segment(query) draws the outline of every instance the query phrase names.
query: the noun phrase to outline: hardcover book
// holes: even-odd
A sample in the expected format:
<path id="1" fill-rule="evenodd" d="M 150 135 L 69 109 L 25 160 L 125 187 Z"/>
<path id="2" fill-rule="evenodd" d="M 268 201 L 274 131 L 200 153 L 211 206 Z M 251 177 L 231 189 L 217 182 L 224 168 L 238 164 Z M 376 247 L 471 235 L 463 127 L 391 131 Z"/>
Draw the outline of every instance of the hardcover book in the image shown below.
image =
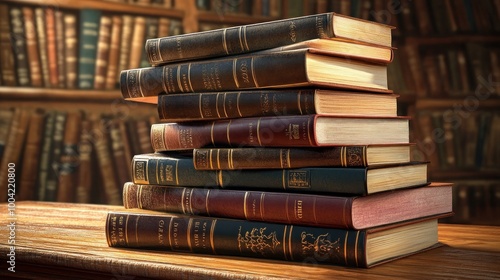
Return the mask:
<path id="1" fill-rule="evenodd" d="M 151 138 L 152 146 L 155 152 L 163 151 L 184 150 L 207 147 L 253 147 L 263 146 L 274 147 L 305 147 L 351 145 L 384 144 L 396 144 L 409 143 L 409 119 L 404 117 L 342 117 L 318 115 L 300 115 L 298 116 L 276 116 L 245 118 L 199 122 L 169 123 L 156 123 L 151 126 Z"/>
<path id="2" fill-rule="evenodd" d="M 295 261 L 301 261 L 358 267 L 368 267 L 431 248 L 438 244 L 438 235 L 437 218 L 432 218 L 365 230 L 352 230 L 267 223 L 232 219 L 155 213 L 151 212 L 128 212 L 110 211 L 107 216 L 105 232 L 109 246 L 114 247 L 136 248 L 162 250 L 200 254 L 234 255 L 238 256 Z"/>
<path id="3" fill-rule="evenodd" d="M 259 147 L 253 148 L 249 147 L 245 148 L 199 148 L 193 150 L 194 167 L 198 170 L 224 170 L 257 169 L 294 168 L 321 166 L 350 167 L 363 167 L 384 164 L 393 164 L 410 162 L 410 153 L 411 145 L 405 145 L 376 145 L 354 146 L 340 146 L 320 148 L 283 148 Z"/>
<path id="4" fill-rule="evenodd" d="M 404 189 L 396 191 L 379 193 L 366 196 L 343 196 L 304 194 L 261 191 L 252 191 L 177 187 L 153 185 L 140 185 L 129 182 L 123 185 L 123 204 L 126 209 L 137 208 L 165 212 L 238 219 L 298 225 L 352 229 L 364 229 L 423 217 L 452 212 L 452 184 L 446 183 L 434 183 L 425 187 Z"/>
<path id="5" fill-rule="evenodd" d="M 123 70 L 120 75 L 120 84 L 121 92 L 124 98 L 136 101 L 161 94 L 200 92 L 214 92 L 236 90 L 245 90 L 265 88 L 284 88 L 310 86 L 388 93 L 387 76 L 387 65 L 351 60 L 341 57 L 332 56 L 320 50 L 310 49 L 299 49 L 272 53 L 248 54 L 217 59 L 168 64 L 161 66 Z"/>
<path id="6" fill-rule="evenodd" d="M 209 92 L 178 94 L 168 94 L 155 97 L 140 99 L 143 101 L 147 100 L 157 104 L 158 114 L 162 122 L 174 122 L 236 118 L 263 116 L 288 115 L 302 115 L 313 114 L 353 116 L 397 116 L 397 95 L 356 92 L 338 91 L 323 89 L 295 89 L 247 90 L 243 91 Z"/>
<path id="7" fill-rule="evenodd" d="M 334 13 L 325 13 L 321 14 L 311 15 L 226 28 L 152 39 L 147 40 L 145 46 L 149 61 L 153 66 L 169 62 L 238 54 L 288 45 L 312 39 L 323 38 L 341 38 L 390 47 L 391 43 L 391 26 L 381 24 Z"/>
<path id="8" fill-rule="evenodd" d="M 255 190 L 260 190 L 307 193 L 333 193 L 347 195 L 365 195 L 384 191 L 424 185 L 428 184 L 427 173 L 427 164 L 423 162 L 414 162 L 403 164 L 361 168 L 357 167 L 316 167 L 281 169 L 244 170 L 195 170 L 192 157 L 179 154 L 166 154 L 157 153 L 153 154 L 140 154 L 134 156 L 132 163 L 133 182 L 137 184 L 152 184 L 173 186 L 232 189 Z"/>

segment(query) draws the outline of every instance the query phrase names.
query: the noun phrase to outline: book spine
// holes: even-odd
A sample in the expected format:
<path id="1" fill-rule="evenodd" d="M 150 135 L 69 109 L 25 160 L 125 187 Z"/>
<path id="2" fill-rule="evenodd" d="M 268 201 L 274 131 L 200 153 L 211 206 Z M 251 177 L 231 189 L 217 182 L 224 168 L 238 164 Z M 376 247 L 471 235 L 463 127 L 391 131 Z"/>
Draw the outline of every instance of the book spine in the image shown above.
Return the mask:
<path id="1" fill-rule="evenodd" d="M 105 87 L 107 71 L 109 61 L 110 53 L 110 46 L 111 32 L 112 20 L 111 16 L 103 15 L 100 20 L 97 49 L 96 52 L 95 70 L 94 85 L 94 89 L 104 89 Z"/>
<path id="2" fill-rule="evenodd" d="M 129 63 L 128 65 L 129 60 L 130 52 L 133 27 L 133 16 L 129 15 L 122 15 L 122 32 L 120 42 L 120 50 L 119 63 L 118 70 L 128 69 Z M 116 82 L 120 81 L 119 80 L 120 76 L 118 73 L 116 77 Z"/>
<path id="3" fill-rule="evenodd" d="M 159 95 L 157 107 L 160 120 L 170 122 L 193 120 L 208 120 L 262 116 L 289 115 L 303 115 L 316 113 L 314 95 L 314 90 L 258 90 L 223 92 L 209 92 L 186 94 Z"/>
<path id="4" fill-rule="evenodd" d="M 50 81 L 49 66 L 48 57 L 47 42 L 46 27 L 45 12 L 43 8 L 35 8 L 36 22 L 37 31 L 38 37 L 38 44 L 40 56 L 40 59 L 42 74 L 43 83 L 45 87 L 50 87 Z"/>
<path id="5" fill-rule="evenodd" d="M 112 16 L 112 22 L 111 35 L 109 57 L 109 61 L 106 79 L 105 88 L 108 89 L 115 89 L 117 85 L 118 79 L 118 75 L 119 71 L 118 71 L 120 52 L 120 42 L 122 31 L 122 17 L 118 15 Z"/>
<path id="6" fill-rule="evenodd" d="M 41 69 L 40 60 L 40 56 L 38 48 L 38 41 L 36 31 L 35 20 L 34 15 L 33 8 L 29 7 L 22 7 L 24 20 L 26 41 L 27 55 L 27 60 L 29 64 L 30 80 L 32 87 L 42 87 L 43 85 Z"/>
<path id="7" fill-rule="evenodd" d="M 352 229 L 351 210 L 352 199 L 347 197 L 311 195 L 273 192 L 246 191 L 224 190 L 198 188 L 168 187 L 153 185 L 139 185 L 131 183 L 125 183 L 123 191 L 123 203 L 126 209 L 137 208 L 158 211 L 216 217 L 232 218 L 266 222 L 285 223 L 298 225 L 328 227 Z"/>
<path id="8" fill-rule="evenodd" d="M 75 200 L 76 187 L 78 175 L 77 171 L 79 164 L 78 147 L 80 135 L 81 123 L 81 114 L 78 112 L 69 112 L 66 121 L 63 142 L 63 146 L 60 159 L 60 170 L 58 178 L 57 201 L 60 202 L 74 202 Z"/>
<path id="9" fill-rule="evenodd" d="M 92 121 L 85 118 L 81 123 L 81 130 L 80 141 L 78 151 L 79 151 L 78 182 L 76 185 L 76 195 L 75 199 L 77 203 L 91 203 L 92 175 L 92 155 L 93 147 L 92 143 L 93 139 L 91 134 L 92 128 Z"/>
<path id="10" fill-rule="evenodd" d="M 22 162 L 23 164 L 21 172 L 21 180 L 18 185 L 22 186 L 19 193 L 19 200 L 36 200 L 36 183 L 38 176 L 37 171 L 40 161 L 40 157 L 42 146 L 42 140 L 44 128 L 45 114 L 42 110 L 38 110 L 31 114 L 29 122 L 29 128 L 27 132 L 27 135 L 23 158 Z"/>
<path id="11" fill-rule="evenodd" d="M 20 86 L 30 86 L 30 79 L 28 62 L 27 57 L 26 39 L 22 11 L 20 8 L 14 7 L 10 9 L 11 22 L 12 46 L 14 51 L 16 68 L 17 78 L 17 84 Z"/>
<path id="12" fill-rule="evenodd" d="M 60 162 L 63 149 L 63 143 L 66 124 L 67 114 L 66 112 L 56 112 L 52 142 L 51 158 L 48 169 L 47 181 L 45 193 L 45 201 L 57 201 L 57 196 L 59 181 L 61 162 Z"/>
<path id="13" fill-rule="evenodd" d="M 65 50 L 64 17 L 64 13 L 59 10 L 55 10 L 55 22 L 56 40 L 57 58 L 58 80 L 58 88 L 65 88 L 66 84 L 66 60 L 65 56 L 60 54 L 65 54 Z"/>
<path id="14" fill-rule="evenodd" d="M 130 45 L 130 53 L 128 67 L 130 69 L 140 67 L 141 55 L 144 49 L 144 45 L 146 24 L 146 18 L 142 16 L 135 16 L 133 23 L 133 28 Z"/>
<path id="15" fill-rule="evenodd" d="M 77 29 L 77 16 L 72 13 L 64 13 L 64 23 L 65 57 L 66 83 L 66 87 L 72 89 L 77 87 L 78 72 L 78 52 Z"/>
<path id="16" fill-rule="evenodd" d="M 4 153 L 7 140 L 9 135 L 9 131 L 13 117 L 14 113 L 13 108 L 6 109 L 4 108 L 0 110 L 0 159 L 1 159 Z"/>
<path id="17" fill-rule="evenodd" d="M 37 187 L 38 191 L 38 195 L 37 199 L 42 201 L 46 201 L 47 178 L 51 167 L 51 157 L 50 157 L 52 149 L 52 135 L 54 134 L 55 118 L 55 112 L 53 111 L 46 116 L 43 138 L 42 141 L 42 148 L 40 158 L 39 172 L 38 179 Z"/>
<path id="18" fill-rule="evenodd" d="M 332 14 L 319 14 L 300 18 L 288 19 L 244 26 L 226 28 L 215 30 L 208 32 L 188 34 L 181 36 L 150 39 L 146 41 L 146 51 L 148 55 L 148 59 L 152 66 L 168 62 L 197 58 L 231 55 L 249 52 L 281 46 L 316 38 L 330 38 L 334 36 L 332 28 Z"/>
<path id="19" fill-rule="evenodd" d="M 79 53 L 78 84 L 80 89 L 89 89 L 93 87 L 94 81 L 97 48 L 99 25 L 101 14 L 100 10 L 82 10 L 80 13 L 80 24 Z"/>
<path id="20" fill-rule="evenodd" d="M 225 120 L 219 120 L 211 122 L 185 123 L 159 123 L 151 125 L 151 142 L 154 151 L 184 150 L 204 147 L 217 146 L 228 146 L 232 147 L 251 146 L 311 147 L 316 146 L 314 128 L 316 115 L 305 115 L 301 116 L 273 116 L 258 118 L 244 118 Z"/>
<path id="21" fill-rule="evenodd" d="M 331 168 L 314 167 L 287 169 L 241 170 L 227 170 L 209 171 L 195 170 L 192 158 L 159 157 L 144 155 L 136 155 L 132 162 L 133 184 L 144 184 L 191 187 L 264 190 L 283 191 L 310 193 L 338 193 L 356 195 L 366 195 L 366 168 L 349 168 L 345 167 Z"/>
<path id="22" fill-rule="evenodd" d="M 15 86 L 16 84 L 15 64 L 11 38 L 11 28 L 9 18 L 9 6 L 5 4 L 0 4 L 0 49 L 2 50 L 0 53 L 0 65 L 1 71 L 2 85 L 11 86 Z"/>
<path id="23" fill-rule="evenodd" d="M 59 86 L 59 81 L 58 65 L 56 35 L 56 25 L 55 12 L 53 8 L 45 8 L 45 19 L 47 56 L 49 73 L 49 86 L 55 88 Z"/>
<path id="24" fill-rule="evenodd" d="M 252 169 L 302 168 L 303 167 L 323 166 L 342 167 L 367 167 L 366 152 L 367 147 L 363 146 L 344 146 L 342 147 L 304 149 L 284 148 L 212 148 L 194 149 L 193 154 L 194 167 L 198 170 L 229 170 Z"/>
<path id="25" fill-rule="evenodd" d="M 124 142 L 127 140 L 122 137 L 122 135 L 119 124 L 119 120 L 113 118 L 109 127 L 111 139 L 112 154 L 116 168 L 116 175 L 118 184 L 122 186 L 127 182 L 131 180 L 130 165 L 131 161 L 127 159 Z"/>
<path id="26" fill-rule="evenodd" d="M 161 93 L 174 93 L 207 92 L 252 89 L 274 87 L 297 87 L 309 84 L 306 72 L 306 53 L 302 50 L 297 50 L 280 53 L 253 55 L 213 60 L 173 64 L 168 64 L 164 66 L 122 70 L 120 79 L 121 91 L 124 98 L 135 98 L 151 96 L 156 96 Z"/>
<path id="27" fill-rule="evenodd" d="M 110 212 L 107 217 L 106 226 L 106 234 L 108 245 L 113 247 L 145 248 L 202 254 L 232 255 L 250 257 L 335 264 L 366 267 L 365 248 L 366 231 L 360 231 L 277 224 L 228 219 L 191 216 L 169 216 Z"/>

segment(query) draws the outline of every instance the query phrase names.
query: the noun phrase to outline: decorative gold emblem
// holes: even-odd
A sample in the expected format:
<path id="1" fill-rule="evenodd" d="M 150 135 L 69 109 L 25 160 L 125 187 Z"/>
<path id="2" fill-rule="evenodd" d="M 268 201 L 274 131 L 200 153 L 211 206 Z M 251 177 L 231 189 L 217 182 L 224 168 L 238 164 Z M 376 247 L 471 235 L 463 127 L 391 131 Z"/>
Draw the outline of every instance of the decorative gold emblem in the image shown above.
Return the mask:
<path id="1" fill-rule="evenodd" d="M 238 237 L 238 241 L 241 249 L 242 244 L 248 249 L 255 253 L 259 253 L 263 256 L 266 256 L 268 254 L 275 254 L 277 248 L 280 244 L 276 236 L 276 232 L 274 231 L 266 235 L 265 232 L 267 228 L 266 227 L 258 229 L 259 228 L 254 228 L 250 231 L 246 231 L 243 236 L 241 233 L 241 228 L 240 226 Z"/>

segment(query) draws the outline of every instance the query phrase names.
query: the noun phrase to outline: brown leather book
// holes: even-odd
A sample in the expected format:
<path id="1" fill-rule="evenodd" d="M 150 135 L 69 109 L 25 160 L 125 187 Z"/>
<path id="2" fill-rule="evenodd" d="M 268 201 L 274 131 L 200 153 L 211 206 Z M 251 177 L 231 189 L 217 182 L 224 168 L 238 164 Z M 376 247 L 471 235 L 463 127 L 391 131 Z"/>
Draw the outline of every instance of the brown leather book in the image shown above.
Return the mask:
<path id="1" fill-rule="evenodd" d="M 323 50 L 313 49 L 301 49 L 270 53 L 252 54 L 228 57 L 220 59 L 194 61 L 190 62 L 167 64 L 163 66 L 122 70 L 120 79 L 121 91 L 124 98 L 136 101 L 144 101 L 155 97 L 162 93 L 217 92 L 235 90 L 244 90 L 281 87 L 285 88 L 307 86 L 327 87 L 334 89 L 345 89 L 387 93 L 392 91 L 388 90 L 387 79 L 387 65 L 376 64 L 333 56 Z"/>
<path id="2" fill-rule="evenodd" d="M 197 254 L 229 255 L 262 259 L 276 259 L 292 261 L 358 267 L 370 267 L 438 246 L 438 216 L 419 219 L 363 230 L 349 230 L 333 228 L 301 226 L 288 224 L 269 223 L 234 219 L 195 216 L 165 213 L 133 212 L 127 211 L 109 211 L 106 221 L 105 232 L 109 247 L 142 248 Z"/>
<path id="3" fill-rule="evenodd" d="M 12 44 L 14 51 L 16 70 L 17 85 L 22 86 L 29 86 L 30 84 L 29 65 L 28 67 L 26 40 L 25 32 L 25 28 L 23 22 L 23 18 L 22 11 L 20 7 L 11 7 L 10 12 Z"/>
<path id="4" fill-rule="evenodd" d="M 85 117 L 82 119 L 81 126 L 79 148 L 79 158 L 78 177 L 76 185 L 76 189 L 75 200 L 78 203 L 91 203 L 92 182 L 92 178 L 94 177 L 92 165 L 92 157 L 94 148 L 92 142 L 93 144 L 93 140 L 92 133 L 93 125 L 92 121 Z"/>
<path id="5" fill-rule="evenodd" d="M 65 66 L 64 67 L 66 71 L 65 74 L 66 87 L 72 89 L 77 87 L 77 83 L 78 75 L 77 77 L 78 61 L 78 52 L 77 29 L 77 18 L 75 14 L 71 12 L 64 12 L 64 40 L 65 50 L 64 49 Z"/>
<path id="6" fill-rule="evenodd" d="M 129 69 L 141 67 L 140 66 L 141 57 L 144 50 L 145 31 L 146 27 L 146 18 L 142 16 L 135 16 L 133 22 L 133 26 L 131 39 L 130 46 L 130 53 L 128 67 L 122 69 Z"/>
<path id="7" fill-rule="evenodd" d="M 278 47 L 308 40 L 321 38 L 326 39 L 339 38 L 391 47 L 391 33 L 392 27 L 377 23 L 333 13 L 325 13 L 252 24 L 192 33 L 147 40 L 145 48 L 151 65 L 156 65 L 183 60 L 189 60 L 239 54 Z"/>
<path id="8" fill-rule="evenodd" d="M 160 123 L 151 125 L 151 140 L 154 151 L 183 150 L 206 147 L 241 147 L 245 146 L 304 147 L 350 145 L 385 144 L 396 144 L 409 143 L 409 120 L 405 117 L 341 117 L 317 115 L 303 115 L 299 116 L 276 116 L 245 118 L 200 122 L 174 123 Z"/>
<path id="9" fill-rule="evenodd" d="M 56 41 L 57 57 L 58 79 L 58 88 L 66 88 L 66 59 L 67 59 L 64 55 L 60 55 L 65 53 L 65 43 L 64 16 L 64 12 L 60 10 L 55 10 L 55 21 Z"/>
<path id="10" fill-rule="evenodd" d="M 46 42 L 47 53 L 47 57 L 49 73 L 49 87 L 58 87 L 59 83 L 58 60 L 58 54 L 56 38 L 56 24 L 55 13 L 54 8 L 48 7 L 44 9 L 45 13 Z"/>
<path id="11" fill-rule="evenodd" d="M 111 34 L 109 55 L 108 66 L 106 77 L 105 88 L 108 89 L 114 89 L 117 87 L 119 70 L 118 69 L 119 65 L 120 51 L 120 42 L 122 34 L 122 17 L 119 15 L 113 15 L 112 18 Z"/>
<path id="12" fill-rule="evenodd" d="M 42 146 L 43 134 L 45 122 L 45 113 L 41 108 L 30 114 L 29 124 L 23 157 L 21 175 L 19 184 L 20 188 L 19 193 L 19 200 L 37 200 L 37 190 L 38 168 L 40 161 L 40 157 Z"/>
<path id="13" fill-rule="evenodd" d="M 252 169 L 272 169 L 295 168 L 318 166 L 357 167 L 363 167 L 384 164 L 393 164 L 410 162 L 410 155 L 411 145 L 367 145 L 365 146 L 340 146 L 324 148 L 271 148 L 267 147 L 259 148 L 201 148 L 193 150 L 193 160 L 195 169 L 200 170 L 229 170 Z"/>
<path id="14" fill-rule="evenodd" d="M 5 202 L 10 198 L 9 202 L 15 201 L 15 187 L 12 192 L 12 186 L 16 186 L 16 182 L 20 180 L 20 172 L 15 171 L 20 169 L 21 157 L 26 137 L 29 120 L 29 113 L 27 110 L 20 108 L 16 108 L 13 116 L 9 130 L 9 133 L 4 152 L 1 159 L 1 163 L 4 168 L 0 169 L 0 201 Z"/>
<path id="15" fill-rule="evenodd" d="M 126 209 L 138 208 L 163 212 L 240 219 L 258 221 L 299 225 L 351 229 L 363 229 L 435 215 L 452 212 L 452 183 L 434 183 L 428 186 L 381 193 L 365 196 L 348 196 L 293 193 L 262 191 L 253 191 L 179 187 L 150 185 L 140 185 L 128 182 L 124 185 L 123 194 L 123 204 Z"/>
<path id="16" fill-rule="evenodd" d="M 174 122 L 210 120 L 264 116 L 316 114 L 350 116 L 397 116 L 397 99 L 398 95 L 355 92 L 321 89 L 292 88 L 288 89 L 252 90 L 241 91 L 209 92 L 159 95 L 155 101 L 157 105 L 158 114 L 162 122 Z"/>
<path id="17" fill-rule="evenodd" d="M 119 61 L 118 72 L 129 68 L 129 60 L 131 48 L 131 44 L 132 36 L 133 31 L 134 17 L 130 15 L 122 15 L 122 32 L 120 42 L 120 54 Z M 119 81 L 120 74 L 118 73 L 116 77 L 116 81 Z"/>
<path id="18" fill-rule="evenodd" d="M 33 8 L 29 6 L 22 7 L 23 14 L 26 38 L 27 58 L 29 65 L 30 80 L 33 87 L 43 87 L 42 75 L 41 71 L 40 58 L 36 27 Z"/>
<path id="19" fill-rule="evenodd" d="M 57 193 L 57 202 L 74 202 L 75 200 L 76 187 L 78 178 L 78 168 L 80 164 L 78 152 L 78 145 L 80 141 L 82 116 L 80 112 L 68 112 L 65 127 L 63 141 L 63 146 L 60 159 L 60 169 L 58 179 L 59 179 Z"/>
<path id="20" fill-rule="evenodd" d="M 47 45 L 47 41 L 45 17 L 45 13 L 44 8 L 39 7 L 35 8 L 36 31 L 38 38 L 38 45 L 40 57 L 40 61 L 41 69 L 43 84 L 45 87 L 49 87 L 51 83 L 50 82 L 49 66 Z"/>
<path id="21" fill-rule="evenodd" d="M 2 50 L 0 53 L 0 65 L 1 71 L 2 85 L 10 86 L 14 86 L 17 84 L 16 81 L 15 66 L 14 55 L 12 47 L 11 36 L 11 27 L 9 19 L 9 6 L 6 4 L 0 4 L 0 47 Z"/>
<path id="22" fill-rule="evenodd" d="M 108 69 L 110 53 L 110 45 L 111 35 L 112 19 L 110 15 L 102 15 L 100 18 L 96 56 L 95 66 L 94 89 L 104 89 L 106 84 L 107 69 Z"/>
<path id="23" fill-rule="evenodd" d="M 126 154 L 126 150 L 124 142 L 128 141 L 128 139 L 123 137 L 120 128 L 120 121 L 117 119 L 110 119 L 110 125 L 109 125 L 111 145 L 111 151 L 115 168 L 117 181 L 118 185 L 123 186 L 126 182 L 131 180 L 131 176 L 130 165 L 131 162 Z"/>

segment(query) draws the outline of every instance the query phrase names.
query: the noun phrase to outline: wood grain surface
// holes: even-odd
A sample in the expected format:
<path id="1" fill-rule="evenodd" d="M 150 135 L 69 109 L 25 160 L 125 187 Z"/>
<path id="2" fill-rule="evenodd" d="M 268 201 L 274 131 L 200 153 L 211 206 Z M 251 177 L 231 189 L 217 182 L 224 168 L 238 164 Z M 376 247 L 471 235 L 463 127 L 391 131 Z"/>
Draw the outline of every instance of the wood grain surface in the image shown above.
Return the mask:
<path id="1" fill-rule="evenodd" d="M 337 266 L 297 263 L 273 260 L 191 254 L 116 248 L 109 248 L 106 242 L 104 227 L 107 210 L 126 210 L 121 206 L 115 206 L 37 202 L 17 202 L 15 206 L 15 216 L 10 216 L 6 204 L 0 205 L 0 278 L 6 279 L 71 279 L 123 279 L 144 279 L 148 278 L 167 279 L 340 279 L 344 278 L 373 279 L 498 279 L 500 275 L 500 227 L 439 224 L 439 239 L 444 246 L 368 269 L 348 268 Z M 15 273 L 8 271 L 7 255 L 11 249 L 8 243 L 9 229 L 6 225 L 15 221 L 15 252 L 16 262 Z"/>

